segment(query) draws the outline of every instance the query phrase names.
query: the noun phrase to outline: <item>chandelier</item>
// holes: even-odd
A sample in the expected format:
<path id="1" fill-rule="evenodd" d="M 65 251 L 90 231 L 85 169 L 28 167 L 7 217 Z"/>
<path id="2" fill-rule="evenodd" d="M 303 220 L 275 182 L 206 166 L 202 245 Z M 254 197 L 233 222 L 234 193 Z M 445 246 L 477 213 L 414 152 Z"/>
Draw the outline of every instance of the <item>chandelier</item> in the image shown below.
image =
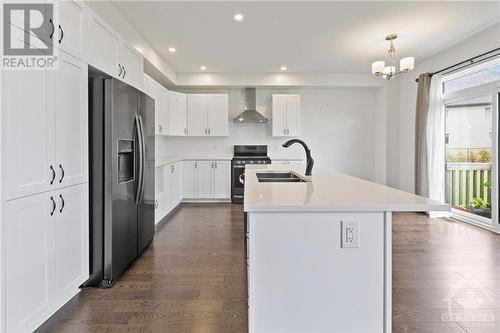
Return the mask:
<path id="1" fill-rule="evenodd" d="M 394 44 L 394 40 L 398 37 L 397 34 L 390 34 L 385 37 L 385 40 L 390 42 L 388 53 L 390 58 L 389 63 L 386 67 L 385 61 L 376 61 L 372 63 L 372 73 L 385 79 L 389 80 L 393 77 L 398 74 L 405 73 L 409 71 L 414 69 L 414 57 L 408 57 L 402 58 L 399 62 L 399 68 L 396 67 L 398 60 L 398 58 Z"/>

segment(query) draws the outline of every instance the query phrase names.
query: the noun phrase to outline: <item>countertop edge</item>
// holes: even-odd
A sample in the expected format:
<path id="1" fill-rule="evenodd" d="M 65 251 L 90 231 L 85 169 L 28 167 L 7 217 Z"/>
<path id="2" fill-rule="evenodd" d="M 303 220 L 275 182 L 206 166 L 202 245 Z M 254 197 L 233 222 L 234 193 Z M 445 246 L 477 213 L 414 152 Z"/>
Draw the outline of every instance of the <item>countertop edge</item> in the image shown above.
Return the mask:
<path id="1" fill-rule="evenodd" d="M 249 213 L 256 213 L 260 212 L 264 213 L 281 212 L 413 212 L 450 211 L 450 207 L 447 205 L 370 205 L 362 206 L 364 205 L 308 205 L 304 206 L 280 205 L 266 205 L 244 204 L 244 212 Z"/>

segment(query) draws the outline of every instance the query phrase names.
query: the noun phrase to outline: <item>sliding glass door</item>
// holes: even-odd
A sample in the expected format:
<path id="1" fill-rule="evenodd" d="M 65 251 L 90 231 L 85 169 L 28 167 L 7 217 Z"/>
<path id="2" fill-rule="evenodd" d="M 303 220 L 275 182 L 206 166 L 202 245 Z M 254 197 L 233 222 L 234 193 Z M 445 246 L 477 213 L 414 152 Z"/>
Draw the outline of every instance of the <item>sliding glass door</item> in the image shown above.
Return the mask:
<path id="1" fill-rule="evenodd" d="M 498 205 L 499 189 L 497 176 L 498 172 L 498 131 L 500 84 L 500 67 L 498 63 L 484 64 L 480 67 L 451 75 L 443 78 L 443 96 L 446 109 L 445 118 L 445 186 L 446 200 L 452 207 L 454 215 L 470 222 L 482 224 L 500 229 L 498 222 Z"/>

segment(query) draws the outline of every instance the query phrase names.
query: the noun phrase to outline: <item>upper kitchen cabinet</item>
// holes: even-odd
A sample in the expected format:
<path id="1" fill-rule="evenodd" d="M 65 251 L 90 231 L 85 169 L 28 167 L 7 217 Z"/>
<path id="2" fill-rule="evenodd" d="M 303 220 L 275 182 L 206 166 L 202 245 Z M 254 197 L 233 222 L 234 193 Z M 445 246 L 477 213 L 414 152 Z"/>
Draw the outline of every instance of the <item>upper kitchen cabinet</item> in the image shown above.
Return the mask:
<path id="1" fill-rule="evenodd" d="M 187 101 L 187 134 L 190 136 L 229 136 L 228 125 L 228 94 L 188 94 Z"/>
<path id="2" fill-rule="evenodd" d="M 168 135 L 173 136 L 183 136 L 187 135 L 187 98 L 186 94 L 170 91 L 169 94 L 169 101 L 168 124 Z"/>
<path id="3" fill-rule="evenodd" d="M 169 99 L 169 91 L 159 83 L 151 79 L 150 78 L 149 85 L 149 93 L 151 97 L 155 99 L 155 134 L 160 135 L 168 135 Z"/>
<path id="4" fill-rule="evenodd" d="M 102 19 L 90 10 L 88 10 L 87 20 L 88 24 L 87 32 L 85 35 L 86 39 L 84 44 L 86 49 L 85 52 L 88 56 L 88 61 L 90 65 L 111 75 L 139 89 L 142 89 L 143 83 L 143 57 L 137 50 L 130 45 Z"/>
<path id="5" fill-rule="evenodd" d="M 5 168 L 6 200 L 88 181 L 87 120 L 88 116 L 87 97 L 87 63 L 62 52 L 59 58 L 59 67 L 57 71 L 6 71 L 2 76 L 2 113 L 4 117 L 3 129 L 5 134 L 3 162 Z M 30 97 L 26 98 L 26 91 L 30 91 Z"/>
<path id="6" fill-rule="evenodd" d="M 120 42 L 118 35 L 102 20 L 96 15 L 89 15 L 89 22 L 88 33 L 86 36 L 86 43 L 85 43 L 87 50 L 89 64 L 111 75 L 118 77 L 121 73 L 118 67 L 117 58 L 118 49 Z"/>
<path id="7" fill-rule="evenodd" d="M 130 46 L 123 42 L 120 42 L 118 49 L 118 56 L 117 60 L 118 64 L 119 76 L 122 80 L 137 88 L 141 87 L 143 83 L 143 59 L 141 54 L 131 46 Z"/>
<path id="8" fill-rule="evenodd" d="M 55 45 L 64 51 L 80 59 L 85 59 L 84 52 L 84 42 L 85 20 L 87 14 L 87 8 L 79 1 L 66 0 L 66 1 L 58 1 L 58 16 L 59 21 L 55 23 L 54 27 L 53 40 L 54 45 Z"/>
<path id="9" fill-rule="evenodd" d="M 272 99 L 272 110 L 273 114 L 272 121 L 273 136 L 288 137 L 298 136 L 300 133 L 300 95 L 294 94 L 273 94 Z"/>

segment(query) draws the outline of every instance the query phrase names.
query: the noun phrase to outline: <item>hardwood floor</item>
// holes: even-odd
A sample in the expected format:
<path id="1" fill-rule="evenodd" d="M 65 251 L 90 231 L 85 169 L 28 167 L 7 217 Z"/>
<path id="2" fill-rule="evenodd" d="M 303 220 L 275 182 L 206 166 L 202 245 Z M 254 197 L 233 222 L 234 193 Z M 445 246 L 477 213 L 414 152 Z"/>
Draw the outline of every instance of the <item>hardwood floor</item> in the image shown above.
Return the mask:
<path id="1" fill-rule="evenodd" d="M 228 332 L 235 333 L 247 331 L 247 309 L 242 205 L 220 204 L 184 204 L 180 210 L 159 226 L 153 243 L 112 289 L 85 289 L 40 328 L 38 332 Z M 393 232 L 393 332 L 470 332 L 500 332 L 500 236 L 459 222 L 432 220 L 421 214 L 395 214 Z"/>

